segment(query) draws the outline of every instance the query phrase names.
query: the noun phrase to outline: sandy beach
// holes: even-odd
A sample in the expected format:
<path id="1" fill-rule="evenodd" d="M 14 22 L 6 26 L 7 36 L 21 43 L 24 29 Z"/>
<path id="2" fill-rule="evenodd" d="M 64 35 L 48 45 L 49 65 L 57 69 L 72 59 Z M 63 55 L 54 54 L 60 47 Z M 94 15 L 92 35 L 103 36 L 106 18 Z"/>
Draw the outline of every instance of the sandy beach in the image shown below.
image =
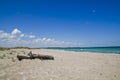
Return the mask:
<path id="1" fill-rule="evenodd" d="M 61 51 L 57 50 L 39 49 L 12 49 L 10 50 L 0 51 L 0 55 L 2 55 L 2 57 L 0 59 L 0 80 L 120 80 L 120 54 L 110 54 L 106 53 L 106 54 L 101 53 L 97 53 L 79 52 Z M 46 60 L 32 59 L 34 60 L 25 59 L 21 61 L 18 61 L 16 57 L 16 55 L 20 52 L 25 52 L 26 54 L 30 51 L 34 52 L 33 53 L 46 55 L 50 55 L 54 56 L 55 60 Z"/>

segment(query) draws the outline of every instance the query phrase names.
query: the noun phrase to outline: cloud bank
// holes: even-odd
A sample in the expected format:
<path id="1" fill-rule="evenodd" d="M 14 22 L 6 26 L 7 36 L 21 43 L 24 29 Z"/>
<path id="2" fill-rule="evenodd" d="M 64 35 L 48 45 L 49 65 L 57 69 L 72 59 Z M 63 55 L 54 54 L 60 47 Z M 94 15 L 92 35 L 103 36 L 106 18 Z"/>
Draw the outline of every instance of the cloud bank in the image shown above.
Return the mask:
<path id="1" fill-rule="evenodd" d="M 35 47 L 63 47 L 72 46 L 73 44 L 69 42 L 62 41 L 56 40 L 52 38 L 41 38 L 34 35 L 28 34 L 21 33 L 23 32 L 21 31 L 20 30 L 16 28 L 17 29 L 15 29 L 10 33 L 8 33 L 2 30 L 0 30 L 0 47 L 11 47 L 20 46 Z"/>

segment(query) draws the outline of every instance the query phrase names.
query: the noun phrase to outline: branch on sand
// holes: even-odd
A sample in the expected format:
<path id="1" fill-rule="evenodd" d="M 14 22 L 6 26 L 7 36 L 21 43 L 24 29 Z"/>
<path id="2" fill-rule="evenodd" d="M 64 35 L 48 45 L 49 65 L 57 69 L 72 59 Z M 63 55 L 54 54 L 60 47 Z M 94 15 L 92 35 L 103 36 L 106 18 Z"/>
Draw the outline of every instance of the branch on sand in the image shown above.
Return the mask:
<path id="1" fill-rule="evenodd" d="M 35 58 L 42 60 L 54 60 L 54 57 L 49 55 L 44 55 L 36 54 L 32 54 L 32 52 L 30 51 L 27 56 L 18 54 L 17 57 L 20 62 L 22 59 L 37 59 Z"/>

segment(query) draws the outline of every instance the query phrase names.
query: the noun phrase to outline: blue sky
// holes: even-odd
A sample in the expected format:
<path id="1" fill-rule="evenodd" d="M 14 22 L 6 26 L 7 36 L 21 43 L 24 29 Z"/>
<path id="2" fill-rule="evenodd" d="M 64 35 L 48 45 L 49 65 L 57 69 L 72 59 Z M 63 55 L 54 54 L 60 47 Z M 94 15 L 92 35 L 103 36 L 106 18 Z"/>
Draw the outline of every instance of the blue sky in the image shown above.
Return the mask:
<path id="1" fill-rule="evenodd" d="M 120 46 L 120 4 L 119 6 L 120 2 L 119 0 L 0 0 L 0 46 L 24 46 L 37 47 L 58 46 Z"/>

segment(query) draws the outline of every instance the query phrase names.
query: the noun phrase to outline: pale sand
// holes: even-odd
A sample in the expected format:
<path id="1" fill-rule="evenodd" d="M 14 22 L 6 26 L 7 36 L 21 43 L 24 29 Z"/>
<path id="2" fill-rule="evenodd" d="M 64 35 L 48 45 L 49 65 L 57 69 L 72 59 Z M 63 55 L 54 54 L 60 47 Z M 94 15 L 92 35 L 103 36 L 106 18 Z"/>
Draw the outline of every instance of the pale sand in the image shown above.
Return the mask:
<path id="1" fill-rule="evenodd" d="M 16 60 L 17 61 L 13 62 L 9 59 L 0 59 L 0 80 L 120 80 L 120 54 L 112 54 L 94 53 L 79 52 L 61 51 L 56 50 L 38 49 L 32 49 L 31 51 L 34 53 L 44 54 L 47 55 L 51 55 L 55 57 L 55 60 L 44 60 L 42 61 L 38 59 L 32 60 L 24 60 L 20 61 Z M 31 50 L 23 50 L 24 51 L 28 52 Z M 14 50 L 18 52 L 22 50 L 20 50 Z M 0 53 L 2 53 L 1 51 Z"/>

